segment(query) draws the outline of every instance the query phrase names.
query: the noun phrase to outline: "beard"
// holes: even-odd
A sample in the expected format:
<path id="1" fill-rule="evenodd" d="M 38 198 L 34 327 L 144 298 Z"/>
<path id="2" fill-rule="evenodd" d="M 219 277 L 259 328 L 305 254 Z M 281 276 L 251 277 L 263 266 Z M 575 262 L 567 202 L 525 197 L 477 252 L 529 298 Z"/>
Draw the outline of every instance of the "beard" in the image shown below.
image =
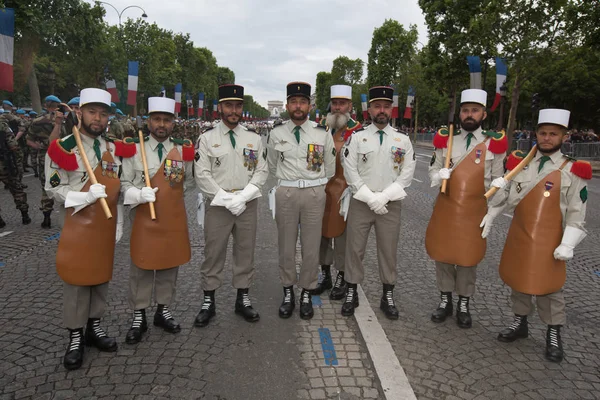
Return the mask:
<path id="1" fill-rule="evenodd" d="M 171 133 L 168 129 L 164 128 L 159 128 L 151 131 L 151 134 L 157 139 L 164 139 L 169 137 Z"/>
<path id="2" fill-rule="evenodd" d="M 384 113 L 378 113 L 373 120 L 374 123 L 380 125 L 388 124 L 390 120 L 390 117 Z"/>
<path id="3" fill-rule="evenodd" d="M 220 116 L 222 121 L 226 121 L 229 125 L 238 125 L 241 119 L 241 114 L 238 114 L 234 113 L 228 114 L 220 113 Z"/>
<path id="4" fill-rule="evenodd" d="M 330 112 L 326 117 L 326 123 L 328 127 L 337 131 L 347 127 L 347 124 L 350 118 L 350 113 L 338 113 Z"/>
<path id="5" fill-rule="evenodd" d="M 482 122 L 482 120 L 476 121 L 476 120 L 472 118 L 468 118 L 463 121 L 461 121 L 461 128 L 468 132 L 472 132 L 476 130 L 481 126 Z"/>
<path id="6" fill-rule="evenodd" d="M 83 131 L 88 134 L 94 137 L 98 137 L 106 130 L 106 126 L 102 126 L 101 124 L 96 124 L 95 123 L 96 127 L 92 127 L 92 124 L 88 124 L 84 121 L 82 119 L 81 123 Z"/>
<path id="7" fill-rule="evenodd" d="M 295 121 L 305 121 L 309 113 L 302 110 L 294 110 L 294 111 L 290 113 L 290 118 Z"/>
<path id="8" fill-rule="evenodd" d="M 562 142 L 557 145 L 549 149 L 541 148 L 539 143 L 538 142 L 538 147 L 541 153 L 546 154 L 552 154 L 561 149 L 563 144 Z"/>

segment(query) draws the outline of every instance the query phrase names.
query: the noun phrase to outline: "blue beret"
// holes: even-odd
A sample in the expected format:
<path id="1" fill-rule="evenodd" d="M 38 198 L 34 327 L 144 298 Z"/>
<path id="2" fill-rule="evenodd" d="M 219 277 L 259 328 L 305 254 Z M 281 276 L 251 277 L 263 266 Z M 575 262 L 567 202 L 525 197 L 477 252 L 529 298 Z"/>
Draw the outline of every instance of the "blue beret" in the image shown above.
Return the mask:
<path id="1" fill-rule="evenodd" d="M 3 100 L 3 103 L 1 104 L 6 105 L 13 107 L 13 103 L 8 100 Z"/>
<path id="2" fill-rule="evenodd" d="M 39 114 L 38 113 L 32 110 L 29 112 L 30 117 L 31 116 L 35 116 Z"/>
<path id="3" fill-rule="evenodd" d="M 116 114 L 121 115 L 119 116 L 123 116 L 125 115 L 121 110 L 117 108 L 116 110 Z"/>
<path id="4" fill-rule="evenodd" d="M 148 118 L 148 116 L 144 116 L 141 118 L 146 119 Z"/>
<path id="5" fill-rule="evenodd" d="M 80 101 L 80 97 L 75 97 L 68 101 L 67 105 L 76 105 L 78 106 Z"/>
<path id="6" fill-rule="evenodd" d="M 61 100 L 57 97 L 54 95 L 50 95 L 45 98 L 44 102 L 52 102 L 61 103 Z"/>
<path id="7" fill-rule="evenodd" d="M 111 102 L 111 106 L 112 108 L 116 108 L 118 106 L 113 102 Z"/>
<path id="8" fill-rule="evenodd" d="M 26 113 L 25 110 L 21 109 L 18 109 L 16 112 L 16 114 L 23 115 L 27 114 Z"/>

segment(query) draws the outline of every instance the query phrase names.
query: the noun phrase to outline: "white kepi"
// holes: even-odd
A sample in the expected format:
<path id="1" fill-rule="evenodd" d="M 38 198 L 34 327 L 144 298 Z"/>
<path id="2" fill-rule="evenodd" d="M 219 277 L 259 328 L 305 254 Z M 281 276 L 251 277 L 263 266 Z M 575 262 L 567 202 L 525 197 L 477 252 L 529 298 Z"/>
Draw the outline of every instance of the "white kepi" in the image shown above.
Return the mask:
<path id="1" fill-rule="evenodd" d="M 352 100 L 352 88 L 351 86 L 343 85 L 335 85 L 331 86 L 331 91 L 330 95 L 331 99 L 343 99 Z"/>
<path id="2" fill-rule="evenodd" d="M 94 88 L 86 88 L 81 90 L 80 95 L 80 99 L 79 106 L 81 107 L 87 104 L 92 103 L 98 103 L 106 105 L 111 108 L 111 94 L 105 90 Z"/>
<path id="3" fill-rule="evenodd" d="M 570 111 L 562 109 L 543 109 L 539 111 L 538 125 L 545 124 L 553 124 L 568 128 L 570 116 Z"/>
<path id="4" fill-rule="evenodd" d="M 462 91 L 461 96 L 461 100 L 460 104 L 469 103 L 475 103 L 480 104 L 486 107 L 487 98 L 487 94 L 484 90 L 478 89 L 468 89 Z"/>
<path id="5" fill-rule="evenodd" d="M 167 113 L 175 115 L 175 100 L 170 98 L 162 97 L 149 97 L 148 100 L 148 112 L 149 114 L 157 112 Z"/>

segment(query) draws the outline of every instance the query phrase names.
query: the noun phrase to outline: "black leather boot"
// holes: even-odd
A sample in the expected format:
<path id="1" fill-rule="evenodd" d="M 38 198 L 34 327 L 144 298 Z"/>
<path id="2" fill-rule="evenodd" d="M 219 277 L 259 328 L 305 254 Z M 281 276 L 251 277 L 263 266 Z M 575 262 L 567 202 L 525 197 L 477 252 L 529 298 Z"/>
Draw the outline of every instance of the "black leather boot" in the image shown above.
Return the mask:
<path id="1" fill-rule="evenodd" d="M 318 283 L 317 288 L 311 291 L 312 294 L 319 295 L 323 293 L 323 292 L 332 288 L 331 265 L 321 265 L 322 276 L 322 280 Z"/>
<path id="2" fill-rule="evenodd" d="M 510 326 L 501 331 L 498 335 L 498 340 L 502 342 L 513 342 L 520 338 L 528 338 L 528 323 L 527 316 L 515 315 L 514 320 Z"/>
<path id="3" fill-rule="evenodd" d="M 284 294 L 284 298 L 282 303 L 279 308 L 279 317 L 286 319 L 287 318 L 291 317 L 292 314 L 295 307 L 295 296 L 293 286 L 283 287 Z"/>
<path id="4" fill-rule="evenodd" d="M 134 313 L 132 324 L 126 335 L 126 344 L 135 344 L 140 342 L 144 333 L 147 331 L 148 327 L 146 318 L 145 309 L 141 309 L 139 310 L 135 310 Z"/>
<path id="5" fill-rule="evenodd" d="M 469 310 L 469 305 L 470 297 L 464 297 L 459 295 L 459 299 L 457 303 L 457 325 L 461 328 L 471 328 L 472 322 L 471 316 Z"/>
<path id="6" fill-rule="evenodd" d="M 118 347 L 115 338 L 108 337 L 104 330 L 100 326 L 100 318 L 89 318 L 87 324 L 85 336 L 85 344 L 88 346 L 93 346 L 101 351 L 110 352 L 116 352 Z"/>
<path id="7" fill-rule="evenodd" d="M 562 361 L 564 356 L 563 351 L 562 341 L 560 331 L 561 325 L 548 325 L 547 333 L 546 338 L 546 349 L 545 356 L 547 360 L 558 363 Z"/>
<path id="8" fill-rule="evenodd" d="M 214 290 L 210 291 L 204 291 L 204 298 L 201 310 L 197 316 L 194 323 L 195 327 L 204 327 L 208 325 L 210 321 L 210 319 L 216 315 L 215 292 Z"/>
<path id="9" fill-rule="evenodd" d="M 243 289 L 237 289 L 237 296 L 235 304 L 235 313 L 243 316 L 246 321 L 251 322 L 255 322 L 259 321 L 260 317 L 258 312 L 253 309 L 248 293 L 250 289 L 247 288 Z"/>
<path id="10" fill-rule="evenodd" d="M 51 227 L 51 211 L 46 211 L 42 214 L 44 214 L 44 219 L 42 223 L 41 222 L 41 227 L 46 229 L 50 229 Z"/>
<path id="11" fill-rule="evenodd" d="M 394 285 L 388 284 L 383 284 L 383 294 L 380 303 L 380 308 L 384 313 L 387 318 L 393 320 L 397 320 L 399 317 L 399 313 L 395 305 L 393 297 L 393 293 Z"/>
<path id="12" fill-rule="evenodd" d="M 84 350 L 84 345 L 83 328 L 79 328 L 73 330 L 69 329 L 69 344 L 67 350 L 63 359 L 63 364 L 66 369 L 71 370 L 75 370 L 80 368 L 82 364 L 83 360 Z"/>
<path id="13" fill-rule="evenodd" d="M 346 294 L 347 287 L 347 283 L 344 278 L 344 271 L 338 271 L 335 282 L 329 296 L 330 300 L 340 300 L 344 298 Z"/>
<path id="14" fill-rule="evenodd" d="M 357 284 L 348 283 L 347 288 L 345 300 L 342 306 L 341 313 L 344 316 L 350 316 L 354 315 L 354 311 L 359 305 L 358 295 L 357 290 Z"/>
<path id="15" fill-rule="evenodd" d="M 22 223 L 23 225 L 27 225 L 27 224 L 31 223 L 31 218 L 29 217 L 28 212 L 27 210 L 23 210 L 21 211 L 22 217 Z"/>
<path id="16" fill-rule="evenodd" d="M 6 225 L 5 221 L 3 220 L 1 216 L 0 217 L 0 228 L 4 228 Z"/>
<path id="17" fill-rule="evenodd" d="M 300 305 L 300 309 L 299 313 L 301 318 L 307 320 L 313 318 L 314 313 L 311 294 L 309 290 L 303 289 L 301 293 Z"/>
<path id="18" fill-rule="evenodd" d="M 444 322 L 448 316 L 452 316 L 453 312 L 453 307 L 452 292 L 441 292 L 440 301 L 438 306 L 431 316 L 431 321 L 438 323 Z"/>
<path id="19" fill-rule="evenodd" d="M 168 306 L 162 304 L 158 304 L 156 312 L 154 316 L 153 325 L 162 328 L 167 332 L 172 333 L 178 333 L 181 331 L 181 327 L 174 318 L 169 310 Z"/>

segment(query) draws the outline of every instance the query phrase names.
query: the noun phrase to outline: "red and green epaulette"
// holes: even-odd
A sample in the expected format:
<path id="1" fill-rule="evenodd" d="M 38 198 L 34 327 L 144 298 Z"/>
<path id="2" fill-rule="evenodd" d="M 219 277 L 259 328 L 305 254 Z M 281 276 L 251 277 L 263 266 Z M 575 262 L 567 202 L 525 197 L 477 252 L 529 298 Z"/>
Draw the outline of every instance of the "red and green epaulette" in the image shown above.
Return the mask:
<path id="1" fill-rule="evenodd" d="M 362 126 L 360 122 L 350 119 L 347 124 L 347 128 L 345 132 L 343 138 L 346 142 L 348 138 L 357 131 L 361 130 Z"/>
<path id="2" fill-rule="evenodd" d="M 482 131 L 483 135 L 487 136 L 491 139 L 488 148 L 492 153 L 497 154 L 501 154 L 505 153 L 508 149 L 508 140 L 504 130 L 499 132 L 491 131 Z"/>
<path id="3" fill-rule="evenodd" d="M 170 141 L 178 145 L 182 146 L 182 157 L 184 161 L 194 161 L 195 157 L 195 149 L 193 144 L 191 140 L 187 139 L 180 139 L 172 138 L 171 136 Z"/>
<path id="4" fill-rule="evenodd" d="M 505 168 L 510 171 L 514 169 L 523 159 L 528 153 L 520 150 L 516 150 L 512 152 L 511 152 L 507 158 Z"/>
<path id="5" fill-rule="evenodd" d="M 433 140 L 433 144 L 434 148 L 439 149 L 447 148 L 449 136 L 449 131 L 447 127 L 443 126 L 435 133 Z"/>
<path id="6" fill-rule="evenodd" d="M 590 180 L 592 177 L 592 172 L 593 174 L 591 163 L 586 161 L 576 160 L 570 157 L 567 157 L 573 162 L 571 167 L 570 172 L 579 177 L 586 180 Z"/>
<path id="7" fill-rule="evenodd" d="M 137 152 L 137 148 L 136 143 L 139 143 L 139 138 L 127 137 L 122 140 L 112 140 L 112 142 L 115 146 L 115 155 L 121 157 L 126 158 L 130 158 L 134 156 Z"/>
<path id="8" fill-rule="evenodd" d="M 73 171 L 77 170 L 78 166 L 77 158 L 73 150 L 77 145 L 74 135 L 71 135 L 63 139 L 57 139 L 50 143 L 47 153 L 51 160 L 60 168 L 66 171 Z"/>

